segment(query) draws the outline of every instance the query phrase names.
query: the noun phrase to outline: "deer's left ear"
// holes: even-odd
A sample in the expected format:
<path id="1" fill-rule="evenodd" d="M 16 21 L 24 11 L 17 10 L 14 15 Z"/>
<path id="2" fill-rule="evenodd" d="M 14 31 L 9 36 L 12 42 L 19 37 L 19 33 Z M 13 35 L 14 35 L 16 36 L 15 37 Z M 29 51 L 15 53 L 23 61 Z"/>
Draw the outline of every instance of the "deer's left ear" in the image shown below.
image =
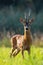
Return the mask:
<path id="1" fill-rule="evenodd" d="M 29 20 L 29 23 L 32 23 L 34 20 L 34 18 L 33 18 Z"/>

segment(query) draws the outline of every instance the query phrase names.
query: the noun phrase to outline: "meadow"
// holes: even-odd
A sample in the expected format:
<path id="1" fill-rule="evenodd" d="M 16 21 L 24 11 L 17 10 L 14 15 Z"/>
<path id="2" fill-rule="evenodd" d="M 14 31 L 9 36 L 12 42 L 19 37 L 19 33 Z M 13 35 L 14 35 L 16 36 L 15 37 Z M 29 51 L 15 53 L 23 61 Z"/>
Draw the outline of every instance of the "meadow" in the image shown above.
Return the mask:
<path id="1" fill-rule="evenodd" d="M 26 50 L 24 53 L 24 58 L 23 60 L 21 52 L 15 57 L 10 58 L 10 54 L 11 48 L 9 39 L 4 38 L 1 42 L 0 40 L 0 65 L 43 65 L 43 47 L 32 46 L 34 45 L 31 46 L 30 54 L 30 56 Z M 4 45 L 5 45 L 5 46 L 4 47 Z"/>

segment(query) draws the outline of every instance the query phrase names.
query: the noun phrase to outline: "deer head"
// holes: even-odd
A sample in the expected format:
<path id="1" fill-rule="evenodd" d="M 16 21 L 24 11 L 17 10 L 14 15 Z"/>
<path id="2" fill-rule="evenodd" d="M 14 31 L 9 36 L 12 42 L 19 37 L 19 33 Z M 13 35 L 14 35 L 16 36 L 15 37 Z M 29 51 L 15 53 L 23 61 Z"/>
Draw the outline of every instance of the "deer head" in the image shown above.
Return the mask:
<path id="1" fill-rule="evenodd" d="M 28 17 L 30 17 L 30 13 L 29 16 L 26 14 L 25 15 L 25 19 L 20 18 L 20 22 L 24 25 L 25 29 L 28 30 L 30 26 L 30 25 L 33 21 L 34 19 L 33 18 L 29 19 Z"/>

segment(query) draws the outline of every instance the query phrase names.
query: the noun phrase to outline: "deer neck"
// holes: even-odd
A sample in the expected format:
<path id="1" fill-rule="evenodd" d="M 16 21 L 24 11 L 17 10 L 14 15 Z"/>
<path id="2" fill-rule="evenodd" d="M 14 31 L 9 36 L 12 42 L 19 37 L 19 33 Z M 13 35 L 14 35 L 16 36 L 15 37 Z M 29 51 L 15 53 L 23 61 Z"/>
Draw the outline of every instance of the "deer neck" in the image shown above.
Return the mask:
<path id="1" fill-rule="evenodd" d="M 24 39 L 29 41 L 31 38 L 31 36 L 30 29 L 29 29 L 26 31 L 24 27 Z"/>

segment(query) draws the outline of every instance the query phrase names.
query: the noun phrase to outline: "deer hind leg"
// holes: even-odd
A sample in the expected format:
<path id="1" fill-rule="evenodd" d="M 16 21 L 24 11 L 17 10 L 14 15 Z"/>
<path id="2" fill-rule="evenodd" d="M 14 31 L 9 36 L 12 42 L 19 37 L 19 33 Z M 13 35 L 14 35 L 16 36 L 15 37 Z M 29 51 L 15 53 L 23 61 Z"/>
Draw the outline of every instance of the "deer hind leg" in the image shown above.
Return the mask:
<path id="1" fill-rule="evenodd" d="M 14 51 L 13 56 L 14 58 L 20 51 L 18 48 Z"/>
<path id="2" fill-rule="evenodd" d="M 13 53 L 16 48 L 13 47 L 11 50 L 10 56 L 11 58 Z"/>

